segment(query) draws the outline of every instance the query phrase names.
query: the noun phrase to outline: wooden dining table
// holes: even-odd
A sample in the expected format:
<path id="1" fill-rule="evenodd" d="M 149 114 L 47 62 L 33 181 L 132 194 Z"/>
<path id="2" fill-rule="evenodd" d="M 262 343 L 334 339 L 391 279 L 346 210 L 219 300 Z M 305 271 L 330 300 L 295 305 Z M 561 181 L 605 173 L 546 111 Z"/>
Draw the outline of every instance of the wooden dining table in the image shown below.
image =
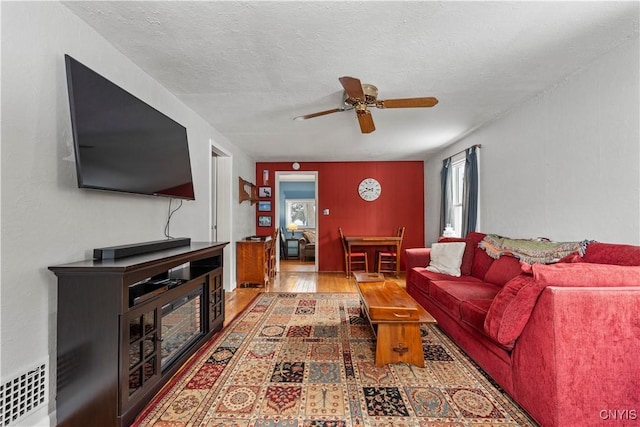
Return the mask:
<path id="1" fill-rule="evenodd" d="M 349 256 L 352 252 L 352 248 L 356 247 L 371 246 L 383 247 L 387 248 L 391 247 L 395 247 L 396 259 L 396 277 L 398 277 L 400 270 L 400 250 L 402 238 L 397 236 L 345 236 L 345 240 Z M 350 277 L 351 272 L 349 263 L 347 263 L 346 270 L 347 277 Z"/>

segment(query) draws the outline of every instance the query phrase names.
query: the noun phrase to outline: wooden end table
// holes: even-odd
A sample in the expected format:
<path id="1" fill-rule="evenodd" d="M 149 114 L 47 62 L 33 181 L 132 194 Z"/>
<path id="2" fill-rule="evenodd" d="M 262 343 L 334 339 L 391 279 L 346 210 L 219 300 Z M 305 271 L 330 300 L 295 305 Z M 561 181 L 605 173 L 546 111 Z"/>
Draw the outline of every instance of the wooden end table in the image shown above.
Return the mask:
<path id="1" fill-rule="evenodd" d="M 293 238 L 287 238 L 286 241 L 286 249 L 287 259 L 300 259 L 300 243 L 299 239 Z M 292 254 L 289 252 L 293 250 L 295 250 L 295 254 Z"/>
<path id="2" fill-rule="evenodd" d="M 359 281 L 356 275 L 357 287 L 360 296 L 363 315 L 367 317 L 376 335 L 376 351 L 375 362 L 377 367 L 392 363 L 408 363 L 424 368 L 424 356 L 420 331 L 420 324 L 436 324 L 436 320 L 401 287 L 393 281 L 383 281 L 371 279 L 371 281 Z"/>

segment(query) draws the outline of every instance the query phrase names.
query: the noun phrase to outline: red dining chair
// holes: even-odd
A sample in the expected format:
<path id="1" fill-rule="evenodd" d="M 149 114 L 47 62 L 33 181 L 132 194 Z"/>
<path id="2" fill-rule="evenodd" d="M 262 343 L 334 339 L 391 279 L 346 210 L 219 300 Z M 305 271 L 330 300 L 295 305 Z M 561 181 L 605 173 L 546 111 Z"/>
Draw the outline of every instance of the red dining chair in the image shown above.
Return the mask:
<path id="1" fill-rule="evenodd" d="M 368 272 L 368 261 L 366 252 L 353 252 L 349 253 L 344 235 L 340 226 L 339 229 L 340 238 L 342 245 L 344 253 L 345 265 L 345 269 L 349 272 L 346 277 L 350 277 L 350 272 L 357 271 L 363 271 Z M 358 267 L 358 270 L 354 269 Z"/>
<path id="2" fill-rule="evenodd" d="M 395 247 L 394 250 L 385 252 L 378 252 L 377 263 L 377 269 L 378 273 L 390 273 L 397 277 L 397 253 Z M 398 252 L 400 250 L 405 231 L 405 227 L 398 227 L 397 235 L 400 239 L 397 248 Z"/>

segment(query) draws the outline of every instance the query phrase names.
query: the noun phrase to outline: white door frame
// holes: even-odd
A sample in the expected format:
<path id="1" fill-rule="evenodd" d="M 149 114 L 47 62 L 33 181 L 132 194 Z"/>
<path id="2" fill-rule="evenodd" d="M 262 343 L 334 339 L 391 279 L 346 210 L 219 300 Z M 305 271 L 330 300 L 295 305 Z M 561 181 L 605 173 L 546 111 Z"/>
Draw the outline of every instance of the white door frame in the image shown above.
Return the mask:
<path id="1" fill-rule="evenodd" d="M 232 155 L 221 147 L 216 145 L 210 138 L 211 153 L 210 166 L 210 216 L 210 239 L 230 243 L 223 249 L 223 283 L 226 291 L 232 291 L 236 286 L 235 279 L 235 253 L 232 239 L 233 233 L 232 197 L 233 193 L 232 180 L 232 169 L 233 159 Z"/>
<path id="2" fill-rule="evenodd" d="M 319 226 L 318 217 L 318 171 L 275 171 L 274 203 L 274 224 L 279 227 L 280 213 L 280 181 L 282 176 L 301 175 L 314 175 L 314 196 L 316 204 L 315 220 L 316 228 L 316 236 L 319 236 L 318 224 Z M 316 240 L 314 262 L 314 271 L 318 272 L 318 264 L 319 242 L 317 238 Z M 276 270 L 280 272 L 280 239 L 278 239 L 276 250 L 278 254 L 276 258 Z M 280 231 L 286 233 L 286 229 Z"/>

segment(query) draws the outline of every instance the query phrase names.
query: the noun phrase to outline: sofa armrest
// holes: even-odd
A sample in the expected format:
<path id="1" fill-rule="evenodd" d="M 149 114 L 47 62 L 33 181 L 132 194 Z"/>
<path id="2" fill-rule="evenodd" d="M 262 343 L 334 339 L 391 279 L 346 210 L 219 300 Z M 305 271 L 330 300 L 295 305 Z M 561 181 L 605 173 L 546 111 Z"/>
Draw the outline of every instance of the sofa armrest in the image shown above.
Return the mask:
<path id="1" fill-rule="evenodd" d="M 410 283 L 413 283 L 414 274 L 418 274 L 413 271 L 413 268 L 419 267 L 425 268 L 430 262 L 430 256 L 431 248 L 409 248 L 404 250 L 404 256 L 406 276 L 405 281 L 407 289 L 408 291 L 411 287 Z"/>
<path id="2" fill-rule="evenodd" d="M 415 267 L 426 267 L 430 262 L 430 256 L 431 248 L 409 248 L 404 250 L 406 271 L 408 271 Z"/>
<path id="3" fill-rule="evenodd" d="M 640 318 L 637 311 L 640 306 L 640 287 L 556 287 L 550 286 L 543 291 L 521 336 L 516 342 L 513 352 L 513 377 L 515 398 L 541 425 L 550 426 L 579 425 L 597 425 L 613 419 L 608 418 L 613 411 L 640 409 L 640 366 L 637 362 L 637 356 L 640 352 Z"/>
<path id="4" fill-rule="evenodd" d="M 315 243 L 311 243 L 305 238 L 303 237 L 299 239 L 299 243 L 300 259 L 303 261 L 307 261 L 308 258 L 315 259 Z"/>

